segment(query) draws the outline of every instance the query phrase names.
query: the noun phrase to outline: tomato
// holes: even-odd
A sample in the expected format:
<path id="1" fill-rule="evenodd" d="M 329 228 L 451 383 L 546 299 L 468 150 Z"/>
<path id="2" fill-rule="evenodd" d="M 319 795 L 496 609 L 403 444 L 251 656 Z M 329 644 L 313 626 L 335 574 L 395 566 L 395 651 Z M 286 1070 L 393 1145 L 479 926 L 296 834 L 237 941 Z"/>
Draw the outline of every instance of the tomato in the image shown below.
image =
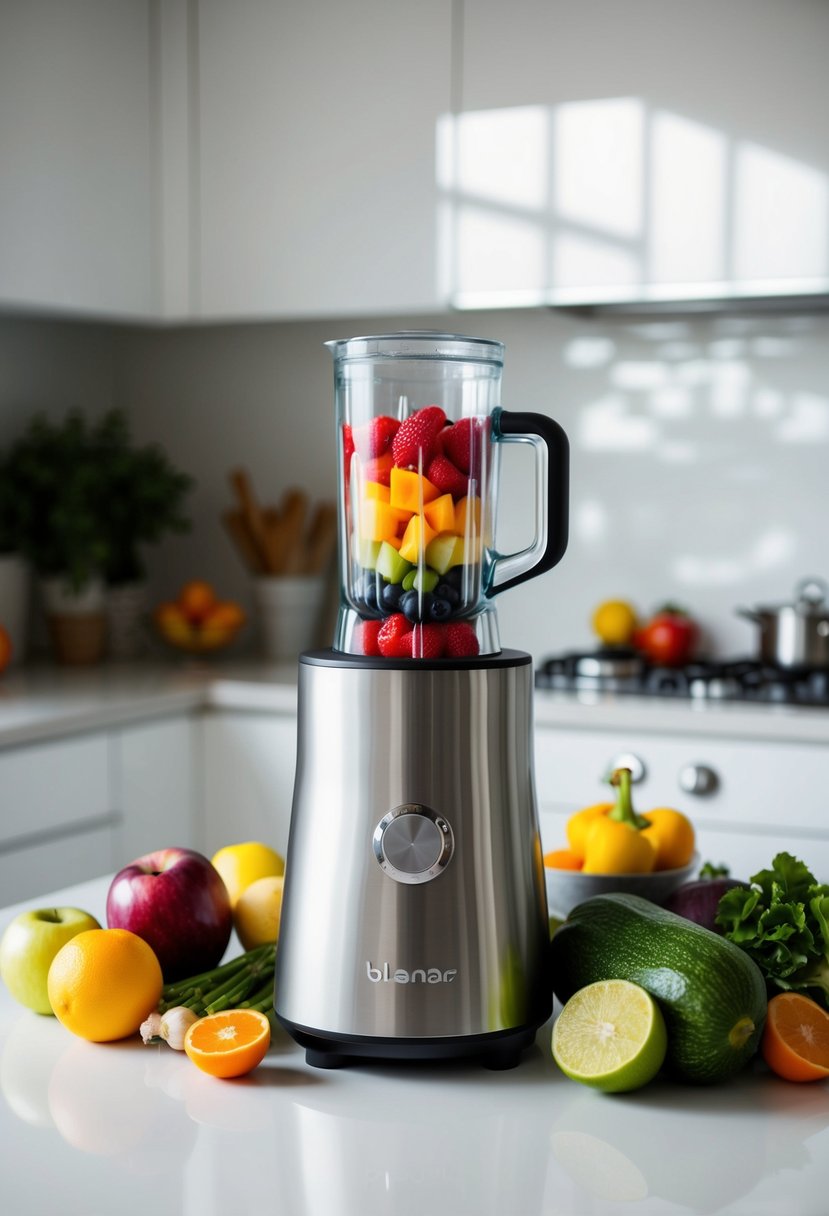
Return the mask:
<path id="1" fill-rule="evenodd" d="M 677 609 L 669 608 L 657 612 L 647 624 L 638 630 L 634 636 L 634 644 L 652 663 L 664 666 L 679 666 L 691 659 L 698 637 L 697 625 L 688 615 Z"/>

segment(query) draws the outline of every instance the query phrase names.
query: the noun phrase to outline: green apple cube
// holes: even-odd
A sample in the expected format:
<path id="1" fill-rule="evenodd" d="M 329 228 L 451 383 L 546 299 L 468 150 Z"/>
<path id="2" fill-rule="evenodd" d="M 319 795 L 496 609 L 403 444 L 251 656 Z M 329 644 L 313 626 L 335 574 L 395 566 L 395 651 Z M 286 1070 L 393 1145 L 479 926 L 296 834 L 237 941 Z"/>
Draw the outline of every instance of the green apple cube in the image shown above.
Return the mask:
<path id="1" fill-rule="evenodd" d="M 413 568 L 405 575 L 402 581 L 402 587 L 404 591 L 412 590 L 417 574 L 417 569 Z"/>
<path id="2" fill-rule="evenodd" d="M 464 563 L 464 539 L 452 533 L 440 533 L 427 547 L 425 556 L 429 566 L 441 576 L 453 567 Z"/>
<path id="3" fill-rule="evenodd" d="M 361 538 L 355 533 L 352 538 L 352 557 L 363 569 L 372 570 L 376 568 L 378 558 L 381 548 L 381 542 Z"/>
<path id="4" fill-rule="evenodd" d="M 412 585 L 413 589 L 426 593 L 432 592 L 439 582 L 440 576 L 436 571 L 427 567 L 422 570 L 416 569 Z"/>
<path id="5" fill-rule="evenodd" d="M 389 543 L 382 541 L 376 563 L 376 570 L 386 581 L 396 584 L 401 583 L 406 575 L 413 569 L 410 562 L 400 556 L 399 552 Z"/>

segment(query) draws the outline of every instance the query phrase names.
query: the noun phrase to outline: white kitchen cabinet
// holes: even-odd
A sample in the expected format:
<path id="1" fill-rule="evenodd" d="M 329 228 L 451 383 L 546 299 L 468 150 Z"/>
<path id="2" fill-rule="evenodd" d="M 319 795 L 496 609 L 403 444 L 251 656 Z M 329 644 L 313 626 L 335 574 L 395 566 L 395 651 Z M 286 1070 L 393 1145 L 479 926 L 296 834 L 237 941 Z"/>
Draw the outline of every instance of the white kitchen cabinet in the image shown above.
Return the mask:
<path id="1" fill-rule="evenodd" d="M 535 731 L 535 765 L 542 840 L 545 850 L 566 846 L 565 824 L 570 813 L 590 803 L 614 800 L 602 777 L 632 755 L 644 764 L 644 778 L 634 786 L 634 803 L 641 812 L 659 806 L 675 806 L 693 820 L 701 859 L 729 865 L 733 875 L 744 878 L 767 866 L 776 852 L 786 849 L 806 862 L 821 881 L 829 881 L 829 820 L 825 807 L 825 792 L 829 778 L 829 747 L 825 743 L 765 742 L 652 733 L 573 730 L 544 726 Z M 689 794 L 679 784 L 680 774 L 691 768 L 709 770 L 717 779 L 710 793 Z"/>
<path id="2" fill-rule="evenodd" d="M 433 309 L 442 302 L 437 261 L 438 201 L 436 178 L 436 143 L 439 120 L 450 108 L 452 6 L 445 0 L 425 0 L 416 6 L 401 0 L 362 0 L 356 5 L 317 0 L 291 5 L 252 0 L 198 0 L 198 285 L 200 315 L 207 318 L 324 316 Z"/>
<path id="3" fill-rule="evenodd" d="M 460 306 L 619 303 L 829 293 L 829 146 L 824 135 L 829 89 L 825 63 L 829 34 L 829 6 L 805 0 L 703 0 L 690 6 L 682 0 L 585 0 L 577 5 L 517 0 L 509 6 L 509 20 L 498 0 L 465 0 L 460 107 L 449 138 L 443 191 L 452 212 L 443 259 L 453 267 L 452 300 Z"/>
<path id="4" fill-rule="evenodd" d="M 0 300 L 1 306 L 107 316 L 149 316 L 155 307 L 154 152 L 151 124 L 150 5 L 144 0 L 5 0 L 0 9 Z"/>
<path id="5" fill-rule="evenodd" d="M 194 847 L 197 835 L 195 798 L 197 786 L 195 768 L 198 758 L 197 740 L 199 727 L 194 719 L 182 717 L 133 726 L 112 735 L 114 800 L 120 812 L 116 841 L 116 864 L 119 868 L 145 853 L 170 846 Z"/>
<path id="6" fill-rule="evenodd" d="M 287 848 L 296 758 L 296 718 L 294 714 L 234 712 L 207 713 L 203 720 L 203 762 L 204 788 L 201 844 L 208 857 L 224 845 L 244 840 L 258 840 L 269 844 L 284 856 Z"/>

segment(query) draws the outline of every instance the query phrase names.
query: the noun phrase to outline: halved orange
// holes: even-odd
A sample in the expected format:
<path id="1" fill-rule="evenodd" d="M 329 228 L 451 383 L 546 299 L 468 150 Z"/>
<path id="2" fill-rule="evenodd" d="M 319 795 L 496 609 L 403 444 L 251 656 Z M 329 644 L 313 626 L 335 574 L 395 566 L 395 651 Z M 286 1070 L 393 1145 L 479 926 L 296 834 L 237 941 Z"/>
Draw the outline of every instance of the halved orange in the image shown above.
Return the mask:
<path id="1" fill-rule="evenodd" d="M 203 1071 L 212 1076 L 226 1079 L 247 1074 L 259 1065 L 267 1052 L 270 1042 L 270 1023 L 263 1013 L 250 1009 L 235 1009 L 206 1016 L 193 1023 L 187 1030 L 184 1045 L 186 1054 Z"/>
<path id="2" fill-rule="evenodd" d="M 770 999 L 760 1052 L 768 1066 L 779 1076 L 790 1081 L 804 1082 L 829 1078 L 829 1014 L 810 998 L 795 992 L 783 992 Z"/>

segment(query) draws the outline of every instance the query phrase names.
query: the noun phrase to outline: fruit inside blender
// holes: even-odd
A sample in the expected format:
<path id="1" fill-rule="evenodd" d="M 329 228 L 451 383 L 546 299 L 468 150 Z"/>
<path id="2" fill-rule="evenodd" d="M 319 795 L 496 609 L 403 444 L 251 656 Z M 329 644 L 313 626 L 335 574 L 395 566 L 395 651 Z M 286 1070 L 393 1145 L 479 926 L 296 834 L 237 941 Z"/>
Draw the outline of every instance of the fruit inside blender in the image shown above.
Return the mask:
<path id="1" fill-rule="evenodd" d="M 343 485 L 347 542 L 346 598 L 359 617 L 347 647 L 353 653 L 393 658 L 462 658 L 476 656 L 481 648 L 474 618 L 482 609 L 482 568 L 491 533 L 489 486 L 489 418 L 469 415 L 451 423 L 440 406 L 432 404 L 414 410 L 402 419 L 378 414 L 362 426 L 342 425 Z"/>

